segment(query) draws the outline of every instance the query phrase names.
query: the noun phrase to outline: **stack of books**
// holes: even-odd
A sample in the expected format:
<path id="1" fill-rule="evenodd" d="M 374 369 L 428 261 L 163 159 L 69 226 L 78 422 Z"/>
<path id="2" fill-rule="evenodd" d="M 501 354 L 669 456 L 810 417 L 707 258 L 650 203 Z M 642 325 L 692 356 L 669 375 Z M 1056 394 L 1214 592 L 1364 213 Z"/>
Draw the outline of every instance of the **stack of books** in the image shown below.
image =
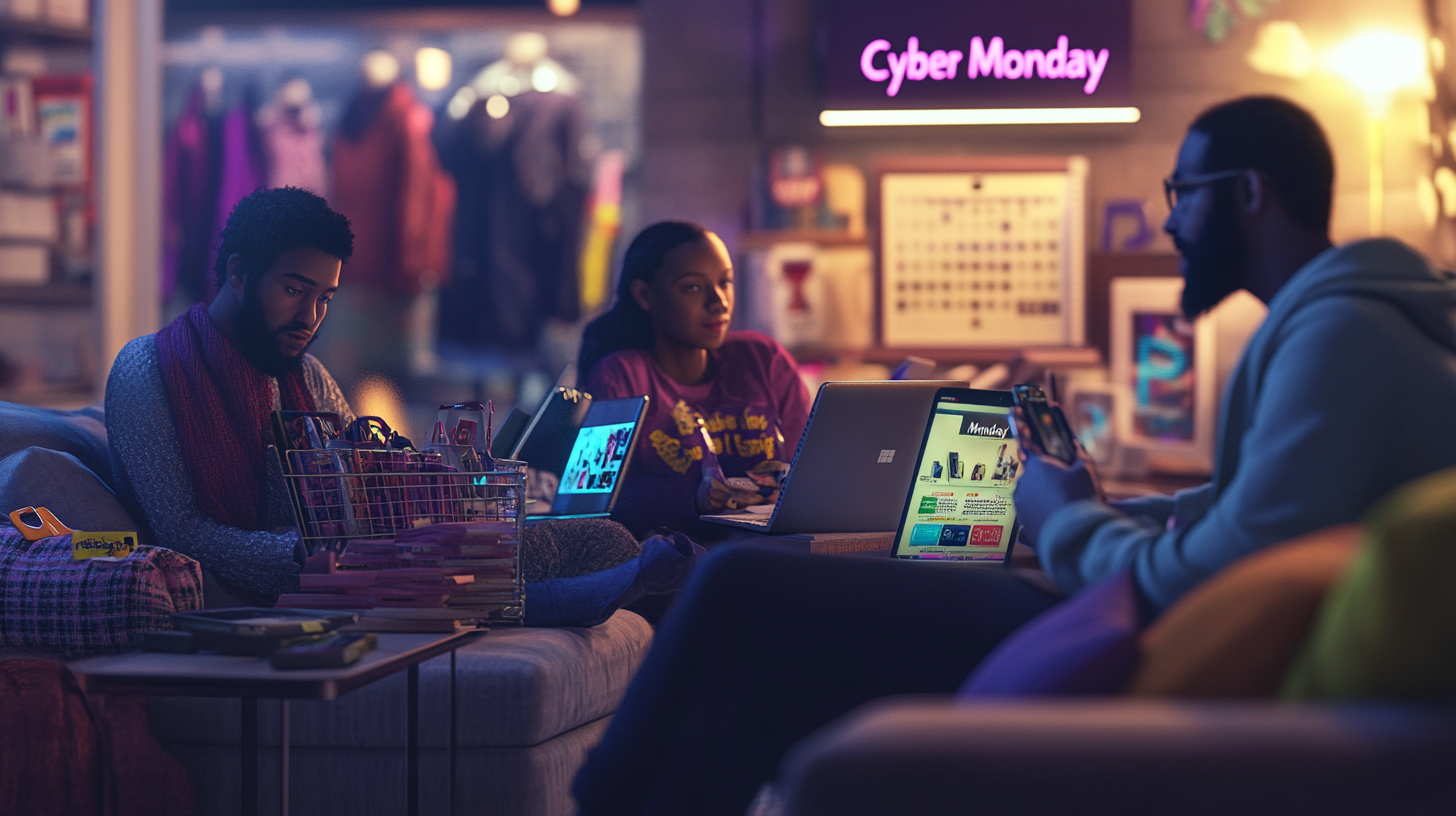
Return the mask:
<path id="1" fill-rule="evenodd" d="M 360 617 L 358 628 L 370 631 L 448 632 L 489 619 L 494 612 L 517 603 L 517 528 L 514 521 L 432 524 L 398 532 L 393 540 L 352 541 L 338 558 L 335 572 L 300 575 L 300 592 L 280 596 L 278 607 L 357 610 Z"/>

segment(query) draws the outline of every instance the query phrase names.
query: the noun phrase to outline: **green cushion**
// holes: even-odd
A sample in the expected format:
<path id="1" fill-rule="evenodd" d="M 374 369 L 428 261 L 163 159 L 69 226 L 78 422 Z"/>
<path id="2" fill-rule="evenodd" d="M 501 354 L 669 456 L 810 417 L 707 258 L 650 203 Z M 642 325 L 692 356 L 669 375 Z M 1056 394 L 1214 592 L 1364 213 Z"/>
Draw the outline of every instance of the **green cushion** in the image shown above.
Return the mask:
<path id="1" fill-rule="evenodd" d="M 1381 501 L 1367 516 L 1368 543 L 1326 598 L 1308 640 L 1285 679 L 1281 693 L 1289 699 L 1366 699 L 1447 700 L 1456 698 L 1456 471 L 1456 467 L 1413 481 Z"/>

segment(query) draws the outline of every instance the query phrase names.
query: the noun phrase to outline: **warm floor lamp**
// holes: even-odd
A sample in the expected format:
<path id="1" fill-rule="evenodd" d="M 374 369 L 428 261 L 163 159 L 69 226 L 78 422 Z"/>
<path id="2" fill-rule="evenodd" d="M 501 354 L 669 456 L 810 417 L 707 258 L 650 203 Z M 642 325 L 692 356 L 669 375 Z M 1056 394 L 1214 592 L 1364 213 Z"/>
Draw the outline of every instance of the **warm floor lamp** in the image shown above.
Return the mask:
<path id="1" fill-rule="evenodd" d="M 1367 116 L 1367 144 L 1369 191 L 1369 230 L 1372 237 L 1383 234 L 1384 190 L 1384 134 L 1392 96 L 1401 90 L 1418 88 L 1429 81 L 1425 48 L 1421 40 L 1385 31 L 1367 31 L 1354 36 L 1327 52 L 1324 62 L 1327 68 L 1357 88 L 1364 99 Z"/>

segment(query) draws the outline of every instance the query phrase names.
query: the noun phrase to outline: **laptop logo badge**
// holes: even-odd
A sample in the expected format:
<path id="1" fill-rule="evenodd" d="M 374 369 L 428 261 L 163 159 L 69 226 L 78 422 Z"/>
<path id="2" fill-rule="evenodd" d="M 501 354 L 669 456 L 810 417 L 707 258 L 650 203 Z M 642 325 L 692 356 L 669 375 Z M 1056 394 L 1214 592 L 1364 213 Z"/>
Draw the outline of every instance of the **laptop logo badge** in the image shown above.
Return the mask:
<path id="1" fill-rule="evenodd" d="M 892 463 L 896 452 L 894 449 L 886 449 L 880 451 L 877 463 Z"/>

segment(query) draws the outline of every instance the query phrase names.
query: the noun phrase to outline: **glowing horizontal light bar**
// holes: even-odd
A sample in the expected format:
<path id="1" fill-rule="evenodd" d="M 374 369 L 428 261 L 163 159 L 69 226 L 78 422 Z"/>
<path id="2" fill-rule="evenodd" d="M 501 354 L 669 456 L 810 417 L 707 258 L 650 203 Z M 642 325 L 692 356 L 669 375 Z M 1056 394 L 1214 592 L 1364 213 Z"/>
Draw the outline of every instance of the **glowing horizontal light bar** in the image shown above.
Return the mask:
<path id="1" fill-rule="evenodd" d="M 1117 123 L 1132 123 L 1140 120 L 1141 114 L 1137 107 L 1078 107 L 1070 108 L 958 109 L 906 110 L 823 110 L 819 117 L 821 124 L 828 127 L 865 126 L 974 125 Z"/>

